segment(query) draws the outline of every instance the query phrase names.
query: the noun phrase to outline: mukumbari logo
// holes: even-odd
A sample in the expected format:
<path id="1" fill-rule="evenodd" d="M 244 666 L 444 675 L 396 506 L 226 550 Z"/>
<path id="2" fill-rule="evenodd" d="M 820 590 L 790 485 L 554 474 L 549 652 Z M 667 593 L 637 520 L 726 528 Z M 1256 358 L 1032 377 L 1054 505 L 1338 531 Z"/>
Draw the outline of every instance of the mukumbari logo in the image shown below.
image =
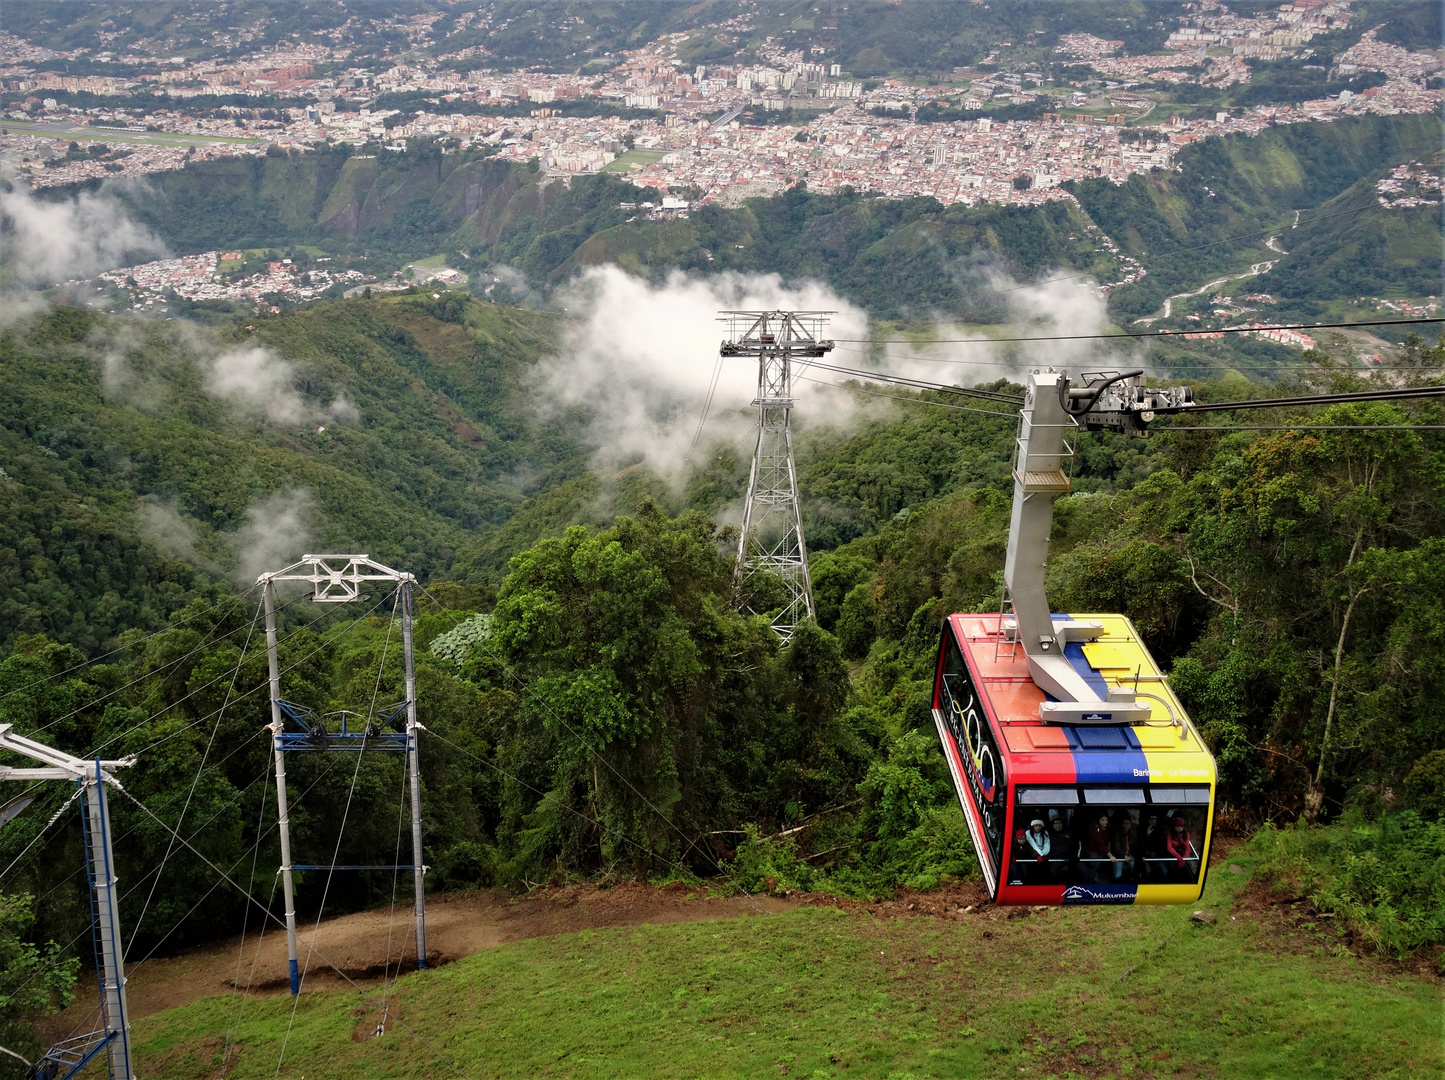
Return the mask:
<path id="1" fill-rule="evenodd" d="M 1064 903 L 1104 903 L 1131 904 L 1137 899 L 1134 887 L 1097 888 L 1084 885 L 1071 885 L 1066 888 L 1063 898 Z"/>

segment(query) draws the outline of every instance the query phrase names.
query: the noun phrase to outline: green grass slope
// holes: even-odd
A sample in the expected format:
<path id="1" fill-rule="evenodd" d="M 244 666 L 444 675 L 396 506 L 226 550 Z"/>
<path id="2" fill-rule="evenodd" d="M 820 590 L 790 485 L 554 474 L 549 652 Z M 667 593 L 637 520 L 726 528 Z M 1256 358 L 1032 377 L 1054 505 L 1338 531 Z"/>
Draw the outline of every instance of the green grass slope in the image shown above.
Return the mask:
<path id="1" fill-rule="evenodd" d="M 291 998 L 213 999 L 136 1021 L 135 1043 L 140 1071 L 159 1080 L 205 1075 L 223 1065 L 222 1049 L 229 1035 L 229 1077 L 637 1077 L 1067 1077 L 1432 1077 L 1445 1066 L 1438 1038 L 1439 986 L 1348 954 L 1324 927 L 1301 940 L 1282 940 L 1233 902 L 1242 877 L 1219 868 L 1205 898 L 1218 921 L 1202 925 L 1180 908 L 1079 909 L 897 919 L 825 907 L 734 920 L 587 932 L 506 945 L 401 981 L 386 998 L 396 1023 L 383 1039 L 368 1038 L 380 1018 L 381 994 L 344 989 L 306 993 L 293 1010 Z"/>

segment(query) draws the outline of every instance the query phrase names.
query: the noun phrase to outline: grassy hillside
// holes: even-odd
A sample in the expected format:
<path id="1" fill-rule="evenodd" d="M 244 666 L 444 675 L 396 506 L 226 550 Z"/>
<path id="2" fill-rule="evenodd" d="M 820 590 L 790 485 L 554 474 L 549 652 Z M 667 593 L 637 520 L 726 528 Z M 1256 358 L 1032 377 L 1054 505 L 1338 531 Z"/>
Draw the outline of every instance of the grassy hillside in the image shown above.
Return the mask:
<path id="1" fill-rule="evenodd" d="M 326 989 L 303 995 L 292 1019 L 291 999 L 215 999 L 141 1019 L 135 1025 L 138 1068 L 159 1079 L 193 1077 L 222 1066 L 225 1034 L 230 1040 L 227 1076 L 368 1077 L 516 1076 L 613 1077 L 850 1077 L 1065 1076 L 1234 1077 L 1433 1076 L 1445 1067 L 1439 1040 L 1425 1035 L 1438 1025 L 1438 985 L 1350 955 L 1327 927 L 1284 936 L 1236 899 L 1245 876 L 1219 867 L 1204 900 L 1215 921 L 1200 924 L 1180 909 L 1066 909 L 1059 911 L 899 917 L 825 907 L 716 922 L 584 932 L 505 945 L 400 981 L 386 996 L 395 1024 L 382 1039 L 367 1038 L 381 1018 L 381 990 Z M 946 897 L 917 899 L 924 911 L 953 907 Z"/>

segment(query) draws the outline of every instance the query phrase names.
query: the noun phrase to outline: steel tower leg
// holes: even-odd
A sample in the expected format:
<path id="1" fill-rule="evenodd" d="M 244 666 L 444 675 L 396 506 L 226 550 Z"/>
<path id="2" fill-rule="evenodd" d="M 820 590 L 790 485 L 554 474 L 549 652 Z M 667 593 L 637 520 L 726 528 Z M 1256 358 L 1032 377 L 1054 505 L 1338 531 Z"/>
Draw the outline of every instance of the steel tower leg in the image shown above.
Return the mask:
<path id="1" fill-rule="evenodd" d="M 287 938 L 290 993 L 299 995 L 300 983 L 292 865 L 289 830 L 289 812 L 286 785 L 285 760 L 282 739 L 281 693 L 275 617 L 275 586 L 268 581 L 263 584 L 268 664 L 269 669 L 273 746 L 277 794 L 278 816 Z"/>
<path id="2" fill-rule="evenodd" d="M 403 581 L 399 587 L 402 612 L 402 629 L 404 668 L 404 682 L 407 712 L 407 757 L 410 787 L 412 844 L 413 848 L 414 906 L 418 969 L 426 968 L 426 947 L 424 882 L 425 868 L 423 861 L 418 736 L 421 729 L 417 719 L 413 642 L 412 597 L 411 581 Z"/>
<path id="3" fill-rule="evenodd" d="M 103 1030 L 110 1038 L 106 1048 L 110 1077 L 114 1080 L 133 1080 L 123 962 L 110 827 L 101 763 L 96 760 L 93 773 L 82 780 L 86 798 L 89 867 L 96 922 L 95 927 L 99 956 Z"/>

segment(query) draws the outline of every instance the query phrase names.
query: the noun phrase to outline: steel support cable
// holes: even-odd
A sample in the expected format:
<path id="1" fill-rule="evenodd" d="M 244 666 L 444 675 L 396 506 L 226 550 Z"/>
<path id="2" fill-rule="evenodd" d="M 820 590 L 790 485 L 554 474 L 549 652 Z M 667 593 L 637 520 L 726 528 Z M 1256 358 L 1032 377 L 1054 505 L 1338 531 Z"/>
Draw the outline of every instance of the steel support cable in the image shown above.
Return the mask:
<path id="1" fill-rule="evenodd" d="M 227 1025 L 221 1055 L 221 1076 L 226 1075 L 232 1031 L 238 1026 L 245 999 L 240 996 L 240 978 L 245 956 L 246 935 L 249 928 L 251 905 L 246 903 L 243 907 L 243 923 L 238 950 L 238 956 L 235 976 L 233 980 L 233 997 L 237 999 L 237 1011 Z M 257 841 L 252 847 L 252 862 L 248 883 L 254 886 L 267 803 L 267 791 L 263 788 L 259 802 L 257 822 L 255 829 Z M 277 879 L 274 875 L 272 881 L 272 894 L 268 904 L 273 902 Z M 259 961 L 260 942 L 257 944 L 257 961 Z M 271 752 L 274 756 L 274 745 Z"/>
<path id="2" fill-rule="evenodd" d="M 0 702 L 31 688 L 58 678 L 96 663 L 110 656 L 133 649 L 159 635 L 182 627 L 208 613 L 217 610 L 225 600 L 233 599 L 226 595 L 221 600 L 175 624 L 169 625 L 128 643 L 94 657 L 88 658 L 80 663 L 12 689 L 0 695 Z M 242 599 L 257 586 L 254 585 L 234 597 L 238 601 Z"/>
<path id="3" fill-rule="evenodd" d="M 569 731 L 579 744 L 586 748 L 608 768 L 611 772 L 670 828 L 687 842 L 688 836 L 629 781 L 626 776 L 604 755 L 598 751 L 542 698 L 530 684 L 515 673 L 486 643 L 486 639 L 482 638 L 477 642 L 502 668 L 504 672 L 537 701 L 558 723 Z M 734 884 L 759 910 L 770 914 L 752 895 L 733 880 Z M 704 856 L 723 877 L 733 878 L 719 863 L 704 852 Z M 442 604 L 423 585 L 422 592 L 440 609 L 445 610 Z M 676 865 L 664 857 L 658 856 L 671 865 Z M 432 732 L 433 737 L 441 738 Z M 640 845 L 634 845 L 645 851 Z"/>
<path id="4" fill-rule="evenodd" d="M 191 907 L 174 922 L 170 930 L 158 940 L 144 958 L 128 967 L 128 976 L 137 971 L 156 954 L 164 943 L 210 896 L 218 886 L 218 882 L 213 884 Z M 254 870 L 260 847 L 277 829 L 278 825 L 274 824 L 262 833 L 259 826 L 257 836 L 248 850 L 242 853 L 231 866 L 232 871 L 243 862 L 248 854 L 252 856 L 252 873 L 249 881 L 254 882 L 255 876 Z M 195 839 L 207 826 L 244 796 L 258 782 L 269 779 L 270 767 L 269 765 L 226 805 L 192 833 L 190 839 Z M 148 872 L 120 897 L 120 901 L 127 900 L 156 870 Z M 302 798 L 317 786 L 331 770 L 332 766 L 328 764 L 321 774 L 315 778 L 302 794 Z M 88 927 L 66 945 L 66 952 L 92 930 Z M 263 786 L 262 793 L 262 819 L 264 819 L 265 798 L 267 789 Z M 272 893 L 268 905 L 274 901 L 276 881 L 273 876 Z M 78 1032 L 81 1027 L 74 1027 L 71 1034 Z M 249 916 L 250 905 L 246 905 L 246 912 Z M 128 833 L 116 839 L 123 839 Z M 181 841 L 189 847 L 189 842 Z M 22 986 L 29 984 L 29 979 Z"/>
<path id="5" fill-rule="evenodd" d="M 689 447 L 688 453 L 691 454 L 696 447 L 702 435 L 712 404 L 723 366 L 724 357 L 719 353 L 714 369 L 699 420 Z"/>
<path id="6" fill-rule="evenodd" d="M 214 640 L 209 637 L 182 655 L 130 682 L 112 690 L 61 716 L 29 732 L 27 737 L 33 737 L 63 721 L 94 707 L 102 702 L 155 676 L 192 656 L 201 649 L 221 642 L 240 631 L 243 627 L 239 626 Z M 195 689 L 179 700 L 88 752 L 87 757 L 94 756 L 117 739 L 138 729 L 162 715 L 170 709 L 224 678 L 224 674 Z M 318 619 L 288 636 L 293 636 L 320 620 Z M 290 602 L 281 609 L 298 602 L 302 597 Z"/>
<path id="7" fill-rule="evenodd" d="M 284 674 L 294 669 L 304 663 L 317 653 L 321 651 L 331 643 L 323 639 L 322 643 L 302 657 L 281 670 L 280 674 Z M 138 753 L 144 753 L 155 747 L 160 745 L 172 738 L 187 730 L 200 724 L 212 714 L 208 714 L 207 716 L 197 720 L 183 728 L 150 744 Z M 371 613 L 385 601 L 386 596 L 384 596 L 365 612 L 340 630 L 336 636 L 339 637 L 360 623 L 364 619 L 369 617 Z M 97 747 L 92 753 L 97 753 L 113 742 L 127 734 L 131 733 L 150 721 L 144 721 L 140 724 L 136 725 L 124 732 L 123 732 Z M 261 689 L 269 686 L 269 678 L 253 687 L 236 698 L 237 702 L 247 697 Z M 81 871 L 77 870 L 47 891 L 46 896 L 48 896 L 72 877 Z M 240 752 L 241 750 L 245 749 L 245 745 L 241 744 L 224 758 L 217 764 L 222 764 L 236 753 Z M 284 640 L 288 640 L 298 634 L 307 629 L 322 617 L 321 615 L 318 619 L 290 635 Z M 123 839 L 130 835 L 131 829 L 122 836 L 117 839 Z M 211 682 L 219 681 L 220 676 L 215 680 Z M 159 712 L 157 716 L 162 715 Z M 209 820 L 214 820 L 214 817 Z M 208 820 L 207 824 L 211 823 Z"/>
<path id="8" fill-rule="evenodd" d="M 63 886 L 74 877 L 83 872 L 84 868 L 83 866 L 74 871 L 58 882 L 43 894 L 36 898 L 37 902 L 45 900 L 58 889 Z M 239 798 L 240 793 L 235 797 L 225 804 L 224 803 L 221 809 L 206 822 L 202 829 L 211 823 L 233 803 Z M 243 745 L 233 750 L 217 763 L 217 767 L 223 764 L 236 754 L 245 748 Z M 128 838 L 135 830 L 131 828 L 125 832 L 114 837 L 113 842 L 117 843 Z M 264 778 L 265 774 L 264 772 L 248 784 L 241 792 L 246 791 L 260 779 Z M 20 861 L 18 857 L 4 872 L 0 872 L 0 879 L 13 868 Z M 67 802 L 76 797 L 76 793 L 72 793 L 72 796 L 66 800 Z M 129 896 L 129 891 L 121 898 L 123 899 Z M 46 827 L 47 828 L 54 822 L 49 822 Z M 199 835 L 199 831 L 191 835 Z M 149 873 L 145 876 L 148 877 Z"/>
<path id="9" fill-rule="evenodd" d="M 390 950 L 393 934 L 397 894 L 399 886 L 399 863 L 407 796 L 407 775 L 404 768 L 401 772 L 401 787 L 399 796 L 398 823 L 394 858 L 393 887 L 389 916 L 387 941 L 384 956 L 381 1018 L 376 1036 L 384 1034 L 389 1013 L 390 971 Z M 397 971 L 397 981 L 401 976 L 401 970 L 405 954 L 404 940 L 398 956 Z"/>
<path id="10" fill-rule="evenodd" d="M 376 1004 L 376 998 L 370 994 L 354 979 L 312 944 L 306 946 L 309 954 L 314 954 L 320 962 L 329 967 L 340 977 L 363 995 L 369 1003 Z M 399 1017 L 394 1021 L 401 1026 L 415 1039 L 460 1076 L 469 1076 L 460 1067 L 423 1037 L 410 1025 Z M 183 840 L 183 844 L 250 902 L 259 905 L 259 901 L 195 847 Z M 163 828 L 169 829 L 168 825 L 131 793 L 121 788 L 121 793 L 155 821 Z M 264 909 L 265 917 L 279 926 L 285 926 L 284 921 L 269 910 Z"/>
<path id="11" fill-rule="evenodd" d="M 826 371 L 862 380 L 904 386 L 916 389 L 925 389 L 1016 406 L 1023 405 L 1024 397 L 943 384 L 880 372 L 829 365 L 814 361 L 811 366 Z"/>
<path id="12" fill-rule="evenodd" d="M 62 952 L 67 953 L 76 946 L 81 939 L 93 933 L 93 926 L 88 925 L 64 945 Z M 95 1010 L 70 1029 L 66 1038 L 70 1038 L 85 1028 L 90 1021 L 99 1010 L 98 1005 Z M 117 904 L 129 898 L 155 871 L 145 873 L 134 885 L 119 897 Z M 46 898 L 81 872 L 78 870 L 68 875 L 49 890 L 38 899 L 42 900 Z M 196 905 L 178 920 L 166 937 L 187 918 L 192 911 L 209 896 L 213 889 L 208 891 Z M 266 778 L 267 774 L 263 772 L 238 793 L 237 798 L 232 800 L 233 803 L 259 781 Z M 37 970 L 28 978 L 11 992 L 18 993 L 31 983 L 35 978 L 39 977 L 42 972 Z M 202 830 L 229 808 L 229 804 L 220 810 L 194 833 L 192 837 L 198 836 Z M 157 949 L 153 948 L 146 958 L 128 969 L 132 973 L 145 963 Z M 130 830 L 115 839 L 120 840 L 129 836 L 135 830 Z M 243 853 L 241 859 L 246 858 Z"/>
<path id="13" fill-rule="evenodd" d="M 964 366 L 998 368 L 1011 365 L 1017 367 L 1016 363 L 995 357 L 978 358 L 914 355 L 902 355 L 886 351 L 879 353 L 875 350 L 843 344 L 838 344 L 835 349 L 867 357 L 878 356 L 882 359 L 904 363 L 921 362 Z M 1354 374 L 1388 371 L 1405 371 L 1438 376 L 1442 370 L 1418 364 L 1381 364 L 1338 369 L 1341 373 Z M 1300 359 L 1285 361 L 1255 361 L 1261 366 L 1267 366 L 1272 370 L 1285 368 L 1327 372 L 1332 370 L 1323 364 Z M 1181 364 L 1167 362 L 1161 365 L 1144 365 L 1144 371 L 1170 377 Z M 920 342 L 918 347 L 928 347 L 932 342 Z"/>
<path id="14" fill-rule="evenodd" d="M 562 810 L 599 829 L 602 833 L 629 845 L 643 854 L 654 858 L 692 878 L 701 886 L 706 887 L 707 882 L 686 866 L 654 851 L 645 845 L 595 819 L 558 799 L 549 792 L 543 790 L 514 775 L 495 763 L 429 729 L 429 736 L 468 756 Z M 736 886 L 741 893 L 765 914 L 771 914 L 757 902 L 753 896 L 740 886 Z M 731 875 L 714 861 L 714 866 L 724 878 L 731 879 Z"/>
<path id="15" fill-rule="evenodd" d="M 898 402 L 922 404 L 952 410 L 992 416 L 998 416 L 1013 419 L 1017 415 L 1014 411 L 990 410 L 933 401 L 920 397 L 910 398 L 886 394 L 843 383 L 814 379 L 801 375 L 794 377 L 817 385 L 832 387 L 851 392 Z"/>
<path id="16" fill-rule="evenodd" d="M 181 827 L 207 764 L 214 741 L 250 646 L 256 624 L 261 615 L 262 605 L 258 602 L 247 637 L 232 673 L 228 687 L 220 708 L 216 711 L 209 738 L 199 766 L 193 778 L 176 825 L 177 831 Z M 131 939 L 127 944 L 122 959 L 127 958 L 138 934 L 167 863 L 174 849 L 174 841 L 168 839 L 167 847 L 139 915 L 134 926 Z"/>
<path id="17" fill-rule="evenodd" d="M 152 722 L 196 694 L 216 684 L 226 676 L 220 675 L 125 731 L 114 736 L 93 750 L 90 755 L 96 754 L 121 738 Z M 385 601 L 385 596 L 363 614 L 339 630 L 333 638 L 328 640 L 324 635 L 329 631 L 323 631 L 321 644 L 282 670 L 281 675 L 291 671 L 330 645 L 332 641 L 348 632 L 378 608 Z M 143 754 L 210 718 L 215 713 L 211 713 L 137 751 L 137 755 Z M 283 644 L 308 630 L 331 613 L 326 612 L 284 638 L 277 644 Z M 264 679 L 250 689 L 236 696 L 234 701 L 240 701 L 269 686 L 269 679 Z"/>
<path id="18" fill-rule="evenodd" d="M 1299 396 L 1290 398 L 1259 399 L 1214 403 L 1195 403 L 1183 406 L 1164 406 L 1151 410 L 1161 415 L 1189 414 L 1210 411 L 1234 411 L 1259 408 L 1323 406 L 1343 403 L 1406 400 L 1418 398 L 1445 396 L 1445 385 L 1425 385 L 1412 387 Z"/>
<path id="19" fill-rule="evenodd" d="M 1223 432 L 1291 430 L 1339 430 L 1348 431 L 1371 430 L 1445 430 L 1445 425 L 1422 424 L 1375 425 L 1299 425 L 1185 425 L 1152 427 L 1150 431 L 1155 434 L 1194 432 Z M 971 408 L 932 401 L 920 397 L 910 398 L 878 393 L 842 383 L 832 383 L 809 379 L 804 376 L 796 376 L 811 382 L 834 387 L 852 392 L 904 403 L 925 405 L 952 410 L 999 416 L 1012 416 L 1008 413 Z"/>
<path id="20" fill-rule="evenodd" d="M 78 785 L 74 790 L 53 813 L 49 820 L 36 833 L 25 847 L 0 874 L 0 880 L 13 869 L 35 845 L 49 829 L 63 814 L 66 809 L 79 798 L 82 790 Z"/>
<path id="21" fill-rule="evenodd" d="M 1221 432 L 1248 431 L 1309 431 L 1313 430 L 1330 431 L 1405 430 L 1445 430 L 1445 424 L 1352 425 L 1311 425 L 1307 424 L 1287 425 L 1186 425 L 1162 427 L 1150 429 L 1156 433 Z"/>
<path id="22" fill-rule="evenodd" d="M 269 761 L 267 767 L 243 788 L 239 790 L 233 798 L 226 803 L 214 814 L 191 834 L 190 839 L 195 839 L 213 822 L 244 796 L 258 782 L 269 779 L 270 773 L 270 766 Z M 138 881 L 119 897 L 118 903 L 122 902 L 127 899 L 149 879 L 153 870 L 141 876 Z M 83 871 L 84 867 L 81 867 L 53 886 L 44 894 L 37 898 L 37 900 L 44 900 L 78 874 Z M 333 766 L 329 763 L 302 793 L 302 799 L 312 790 L 328 775 Z M 88 926 L 65 945 L 63 952 L 68 952 L 84 937 L 92 932 L 92 928 Z M 274 824 L 265 832 L 264 836 L 260 836 L 248 851 L 258 850 L 261 843 L 268 839 L 278 826 Z M 199 905 L 199 901 L 173 925 L 172 929 L 160 940 L 163 942 Z M 153 956 L 162 943 L 158 942 L 148 955 L 129 969 L 133 972 L 138 969 Z M 37 977 L 41 972 L 36 972 L 12 992 L 17 993 Z M 115 843 L 128 838 L 135 830 L 131 829 L 115 838 Z M 192 849 L 189 841 L 184 840 L 180 841 L 187 847 Z M 246 853 L 243 853 L 235 865 L 239 865 L 240 861 L 244 860 Z M 274 900 L 275 885 L 273 880 L 272 899 Z M 205 894 L 208 898 L 212 889 Z"/>
<path id="23" fill-rule="evenodd" d="M 293 1001 L 293 1006 L 283 1039 L 274 1076 L 279 1077 L 293 1027 L 300 998 L 300 990 L 309 971 L 311 956 L 324 914 L 324 910 L 337 865 L 357 781 L 366 750 L 366 739 L 365 735 L 358 753 L 333 853 L 333 859 L 329 865 L 310 946 Z M 385 658 L 397 609 L 401 599 L 401 589 L 398 585 L 389 594 L 393 598 L 393 609 L 371 702 L 368 712 L 368 725 L 374 708 L 384 670 Z"/>
<path id="24" fill-rule="evenodd" d="M 244 959 L 244 951 L 238 953 L 237 973 L 233 983 L 233 992 L 237 998 L 237 1007 L 232 1020 L 228 1025 L 223 1046 L 221 1070 L 218 1080 L 224 1080 L 228 1064 L 227 1059 L 231 1042 L 231 1033 L 239 1029 L 247 999 L 252 991 L 264 941 L 266 925 L 264 919 L 257 937 L 256 950 L 247 979 L 246 990 L 243 995 L 240 990 L 240 974 Z M 273 877 L 271 893 L 267 902 L 268 909 L 274 902 L 276 890 L 279 884 L 279 877 Z M 241 949 L 244 950 L 244 931 Z M 247 918 L 251 906 L 247 905 Z"/>
<path id="25" fill-rule="evenodd" d="M 1137 340 L 1159 338 L 1181 338 L 1203 334 L 1242 334 L 1284 330 L 1295 331 L 1350 328 L 1361 326 L 1383 326 L 1435 324 L 1445 322 L 1445 317 L 1426 317 L 1414 319 L 1382 320 L 1364 320 L 1349 322 L 1305 324 L 1277 324 L 1246 327 L 1233 327 L 1208 330 L 1189 329 L 1148 331 L 1133 333 L 1050 335 L 1025 335 L 1005 337 L 934 339 L 927 341 L 894 338 L 854 339 L 833 339 L 840 342 L 877 345 L 888 344 L 904 344 L 923 347 L 939 344 L 986 344 L 1106 340 Z"/>

